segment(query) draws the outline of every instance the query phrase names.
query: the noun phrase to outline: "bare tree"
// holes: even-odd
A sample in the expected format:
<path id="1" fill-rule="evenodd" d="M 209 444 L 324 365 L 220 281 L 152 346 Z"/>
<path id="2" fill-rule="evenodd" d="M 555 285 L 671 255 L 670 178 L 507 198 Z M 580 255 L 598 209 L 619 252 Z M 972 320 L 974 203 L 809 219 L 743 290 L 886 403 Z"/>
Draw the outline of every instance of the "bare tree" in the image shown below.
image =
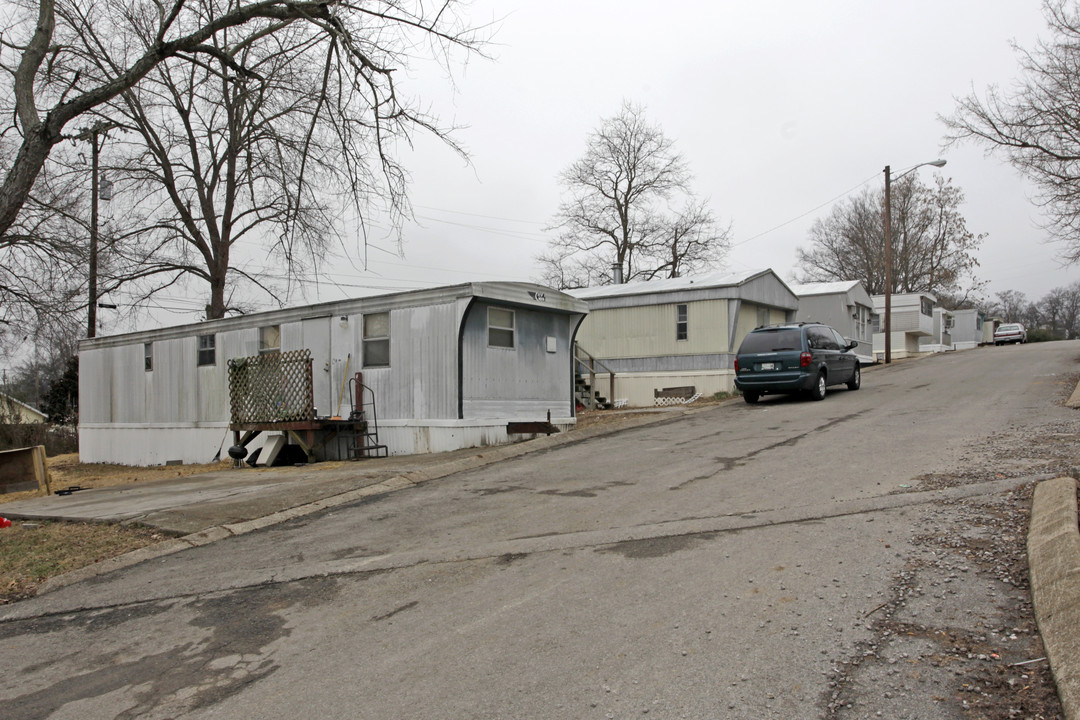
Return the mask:
<path id="1" fill-rule="evenodd" d="M 1076 336 L 1078 320 L 1080 320 L 1080 283 L 1075 283 L 1069 286 L 1054 288 L 1040 299 L 1036 306 L 1042 323 L 1049 325 L 1051 337 L 1057 339 Z"/>
<path id="2" fill-rule="evenodd" d="M 10 355 L 31 345 L 40 333 L 46 333 L 58 323 L 63 323 L 86 307 L 85 282 L 86 244 L 81 221 L 83 205 L 78 190 L 63 183 L 42 182 L 26 201 L 21 223 L 6 235 L 0 237 L 0 349 Z"/>
<path id="3" fill-rule="evenodd" d="M 797 254 L 801 269 L 801 281 L 861 280 L 870 294 L 883 294 L 885 285 L 884 236 L 883 213 L 880 193 L 866 188 L 862 193 L 847 198 L 834 206 L 828 216 L 815 221 L 809 230 L 810 250 L 798 249 Z"/>
<path id="4" fill-rule="evenodd" d="M 1076 338 L 1080 329 L 1080 282 L 1076 282 L 1064 288 L 1062 306 L 1061 311 L 1062 325 L 1066 338 Z"/>
<path id="5" fill-rule="evenodd" d="M 643 274 L 649 279 L 660 277 L 672 278 L 701 271 L 721 264 L 730 246 L 730 232 L 728 227 L 720 227 L 706 203 L 698 200 L 690 199 L 678 214 L 665 220 L 656 242 L 647 255 L 650 261 L 651 269 Z"/>
<path id="6" fill-rule="evenodd" d="M 991 312 L 999 314 L 1004 318 L 1006 322 L 1015 322 L 1019 321 L 1028 303 L 1024 293 L 1014 290 L 1006 290 L 996 294 L 997 299 L 997 303 L 991 307 Z"/>
<path id="7" fill-rule="evenodd" d="M 984 236 L 970 233 L 959 209 L 964 200 L 963 193 L 948 181 L 936 175 L 934 188 L 927 187 L 913 175 L 892 184 L 892 275 L 894 292 L 944 292 L 964 297 L 979 286 L 972 275 L 978 264 L 975 254 Z M 872 295 L 885 292 L 884 231 L 884 192 L 868 189 L 834 206 L 828 217 L 815 221 L 809 232 L 810 248 L 797 250 L 802 281 L 861 280 Z"/>
<path id="8" fill-rule="evenodd" d="M 970 140 L 986 146 L 990 152 L 999 150 L 1018 171 L 1032 181 L 1037 189 L 1037 200 L 1046 213 L 1048 231 L 1064 245 L 1063 256 L 1070 264 L 1080 260 L 1080 83 L 1080 15 L 1075 4 L 1066 0 L 1044 0 L 1043 7 L 1051 39 L 1038 42 L 1031 52 L 1013 44 L 1019 60 L 1020 76 L 1007 91 L 991 85 L 983 97 L 973 94 L 957 100 L 957 109 L 951 117 L 942 119 L 949 131 L 949 144 Z"/>
<path id="9" fill-rule="evenodd" d="M 689 193 L 690 174 L 686 162 L 659 126 L 648 122 L 643 107 L 625 101 L 617 115 L 603 120 L 599 129 L 589 135 L 585 154 L 560 175 L 566 192 L 551 228 L 559 233 L 539 260 L 546 283 L 562 288 L 614 282 L 618 273 L 624 281 L 676 275 L 720 261 L 727 246 L 727 230 L 718 230 L 710 211 Z M 674 216 L 667 211 L 670 201 L 676 197 L 686 200 L 686 210 Z"/>
<path id="10" fill-rule="evenodd" d="M 131 101 L 148 98 L 140 85 L 154 72 L 162 92 L 169 92 L 161 80 L 172 77 L 174 90 L 193 94 L 187 99 L 172 97 L 172 108 L 186 107 L 194 127 L 205 121 L 210 90 L 195 86 L 213 75 L 222 94 L 233 93 L 234 124 L 261 101 L 283 106 L 263 106 L 263 121 L 275 111 L 284 115 L 299 101 L 306 112 L 307 133 L 278 137 L 276 147 L 262 145 L 247 159 L 249 166 L 300 159 L 291 176 L 293 197 L 283 201 L 289 231 L 277 235 L 282 248 L 293 242 L 311 207 L 312 187 L 326 179 L 315 169 L 327 163 L 328 142 L 336 140 L 341 165 L 349 165 L 365 142 L 369 162 L 343 169 L 346 193 L 357 202 L 378 191 L 398 221 L 409 211 L 405 192 L 406 174 L 392 154 L 396 142 L 408 142 L 415 131 L 429 131 L 448 139 L 432 118 L 398 92 L 394 74 L 424 52 L 443 59 L 455 47 L 475 52 L 483 41 L 460 21 L 455 0 L 427 4 L 416 0 L 381 0 L 360 4 L 331 0 L 312 2 L 280 0 L 178 0 L 162 5 L 129 0 L 93 4 L 76 0 L 21 0 L 22 14 L 0 34 L 0 62 L 13 82 L 0 99 L 15 123 L 0 135 L 0 149 L 8 168 L 0 188 L 0 260 L 6 261 L 10 249 L 32 242 L 24 210 L 50 154 L 69 134 L 73 119 L 96 112 L 108 115 L 107 105 L 137 113 Z M 172 206 L 190 208 L 189 217 L 177 220 L 189 239 L 214 235 L 212 227 L 195 231 L 190 224 L 222 211 L 229 200 L 216 188 L 198 188 L 194 178 L 203 176 L 201 168 L 190 173 Z M 271 80 L 272 48 L 305 60 L 296 71 L 312 84 L 302 102 L 293 96 L 277 97 L 281 75 Z M 200 248 L 212 288 L 228 262 L 223 246 Z M 234 133 L 217 148 L 232 157 L 206 171 L 228 176 L 245 149 Z M 170 97 L 159 96 L 137 126 L 161 132 L 165 119 L 152 113 L 169 104 Z M 249 207 L 238 209 L 227 222 L 243 224 L 262 200 L 248 196 Z M 164 136 L 146 144 L 149 151 L 174 150 Z M 211 300 L 211 313 L 224 312 L 223 299 Z M 251 191 L 256 185 L 246 178 L 237 185 Z M 316 57 L 323 73 L 312 77 Z M 189 154 L 188 163 L 205 160 Z"/>
<path id="11" fill-rule="evenodd" d="M 1026 326 L 1028 330 L 1041 328 L 1047 321 L 1041 303 L 1029 302 L 1021 311 L 1015 322 L 1020 322 Z"/>

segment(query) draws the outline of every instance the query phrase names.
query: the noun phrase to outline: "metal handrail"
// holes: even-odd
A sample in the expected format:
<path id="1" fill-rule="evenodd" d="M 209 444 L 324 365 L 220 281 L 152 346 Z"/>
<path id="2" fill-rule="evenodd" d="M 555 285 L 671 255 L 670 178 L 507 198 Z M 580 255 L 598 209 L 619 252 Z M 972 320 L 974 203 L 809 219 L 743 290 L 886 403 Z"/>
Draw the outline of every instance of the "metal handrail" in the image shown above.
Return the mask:
<path id="1" fill-rule="evenodd" d="M 596 385 L 597 366 L 609 374 L 609 400 L 614 403 L 615 372 L 598 360 L 590 353 L 579 345 L 581 344 L 574 342 L 574 357 L 576 365 L 580 368 L 585 368 L 588 372 L 590 393 L 594 392 Z M 589 399 L 589 403 L 595 407 L 595 395 L 590 395 Z M 587 361 L 580 356 L 584 355 Z M 576 374 L 582 374 L 580 371 Z"/>

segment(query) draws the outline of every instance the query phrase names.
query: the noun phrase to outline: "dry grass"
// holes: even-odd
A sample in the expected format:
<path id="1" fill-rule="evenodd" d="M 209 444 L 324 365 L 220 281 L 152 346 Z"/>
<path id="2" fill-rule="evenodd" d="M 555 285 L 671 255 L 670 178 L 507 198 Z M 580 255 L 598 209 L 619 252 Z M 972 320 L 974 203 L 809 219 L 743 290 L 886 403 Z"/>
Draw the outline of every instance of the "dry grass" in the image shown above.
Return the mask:
<path id="1" fill-rule="evenodd" d="M 11 527 L 0 530 L 0 604 L 10 603 L 33 595 L 40 584 L 48 578 L 95 563 L 156 542 L 164 538 L 160 532 L 145 528 L 123 526 L 112 524 L 14 521 Z"/>
<path id="2" fill-rule="evenodd" d="M 0 604 L 10 603 L 33 595 L 40 584 L 48 578 L 155 543 L 165 537 L 157 530 L 112 524 L 61 522 L 31 522 L 13 521 L 12 527 L 0 529 Z M 229 462 L 195 465 L 140 467 L 104 464 L 84 464 L 79 462 L 77 454 L 67 454 L 46 459 L 53 491 L 76 485 L 83 488 L 98 488 L 185 476 L 229 468 Z M 0 517 L 3 503 L 38 497 L 37 491 L 0 494 Z"/>
<path id="3" fill-rule="evenodd" d="M 80 463 L 76 453 L 47 458 L 47 465 L 50 476 L 50 483 L 54 492 L 72 486 L 78 486 L 84 488 L 98 488 L 186 476 L 230 468 L 230 461 L 226 459 L 218 463 L 141 467 L 107 464 L 90 464 Z M 0 504 L 32 498 L 38 495 L 36 490 L 16 493 L 0 494 Z"/>

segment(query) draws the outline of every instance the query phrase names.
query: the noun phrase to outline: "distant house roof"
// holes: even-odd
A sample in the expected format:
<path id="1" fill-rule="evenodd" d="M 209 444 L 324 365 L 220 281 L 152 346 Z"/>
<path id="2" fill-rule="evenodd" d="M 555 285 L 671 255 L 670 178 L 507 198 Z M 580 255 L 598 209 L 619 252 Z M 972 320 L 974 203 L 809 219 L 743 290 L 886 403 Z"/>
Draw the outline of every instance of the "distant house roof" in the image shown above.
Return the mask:
<path id="1" fill-rule="evenodd" d="M 731 289 L 750 284 L 755 280 L 772 278 L 786 292 L 794 296 L 789 287 L 770 269 L 758 269 L 740 272 L 718 272 L 705 274 L 575 289 L 564 291 L 569 295 L 590 302 L 603 299 L 621 299 L 638 298 L 646 303 L 653 302 L 659 303 L 680 301 L 688 297 L 688 293 L 706 295 L 731 296 Z M 778 299 L 778 303 L 789 304 L 782 299 Z M 797 306 L 797 297 L 791 300 Z"/>
<path id="2" fill-rule="evenodd" d="M 862 283 L 860 280 L 848 280 L 846 281 L 818 282 L 795 284 L 790 284 L 789 287 L 797 296 L 822 295 L 827 294 L 846 293 Z"/>
<path id="3" fill-rule="evenodd" d="M 44 413 L 21 401 L 4 393 L 0 393 L 0 403 L 12 406 L 20 412 L 21 418 L 24 422 L 43 422 L 47 420 L 48 416 Z"/>

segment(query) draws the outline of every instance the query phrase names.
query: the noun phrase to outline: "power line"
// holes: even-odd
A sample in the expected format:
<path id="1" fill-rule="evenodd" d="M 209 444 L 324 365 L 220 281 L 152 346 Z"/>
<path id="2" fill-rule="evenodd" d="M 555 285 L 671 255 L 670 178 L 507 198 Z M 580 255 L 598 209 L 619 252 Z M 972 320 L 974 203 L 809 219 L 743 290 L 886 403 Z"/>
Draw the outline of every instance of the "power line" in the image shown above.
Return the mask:
<path id="1" fill-rule="evenodd" d="M 774 227 L 731 245 L 732 248 L 746 243 L 761 237 L 775 231 L 799 220 L 817 211 L 826 206 L 831 204 L 864 186 L 878 176 L 876 172 L 875 174 L 851 188 L 836 196 L 809 210 Z"/>

